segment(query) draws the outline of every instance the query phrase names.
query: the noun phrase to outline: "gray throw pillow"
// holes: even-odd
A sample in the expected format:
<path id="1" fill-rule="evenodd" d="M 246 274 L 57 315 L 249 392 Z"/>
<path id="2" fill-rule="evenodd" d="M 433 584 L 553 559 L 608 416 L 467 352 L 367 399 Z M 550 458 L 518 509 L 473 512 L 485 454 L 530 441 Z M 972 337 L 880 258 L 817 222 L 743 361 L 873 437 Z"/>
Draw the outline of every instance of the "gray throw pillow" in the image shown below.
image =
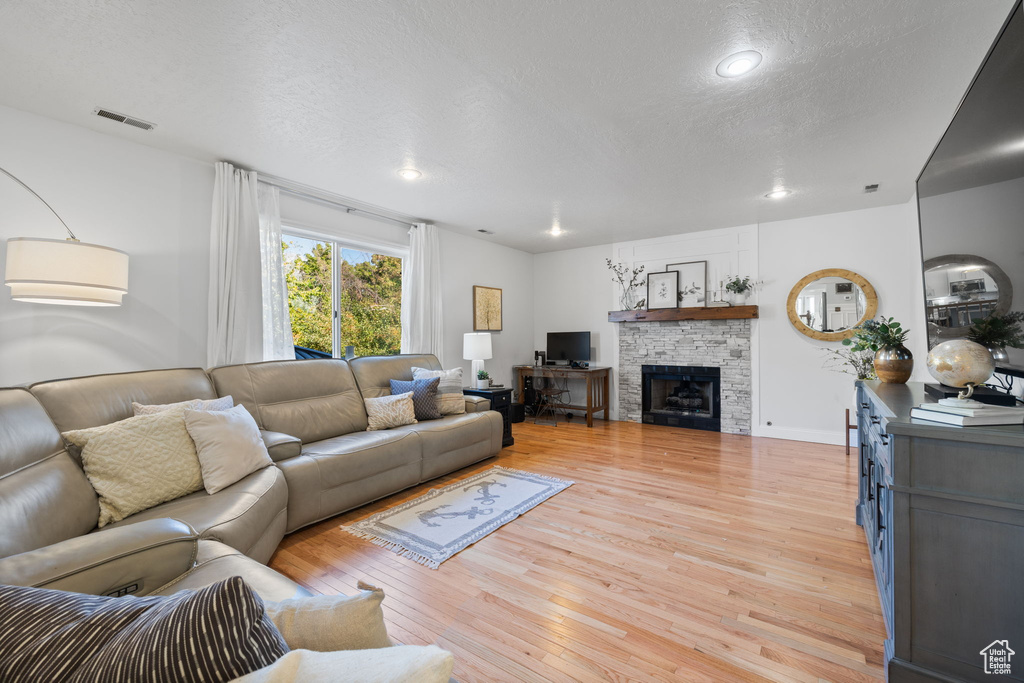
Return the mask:
<path id="1" fill-rule="evenodd" d="M 390 380 L 391 390 L 392 395 L 412 392 L 412 398 L 416 420 L 426 420 L 439 419 L 441 415 L 438 404 L 437 395 L 440 380 L 439 376 L 428 379 L 415 379 L 411 381 Z"/>
<path id="2" fill-rule="evenodd" d="M 26 587 L 0 586 L 0 680 L 7 682 L 66 681 L 75 682 L 144 680 L 159 683 L 178 681 L 226 682 L 268 666 L 290 650 L 266 613 L 263 602 L 241 578 L 236 576 L 196 591 L 182 591 L 171 596 L 125 597 L 117 598 Z"/>

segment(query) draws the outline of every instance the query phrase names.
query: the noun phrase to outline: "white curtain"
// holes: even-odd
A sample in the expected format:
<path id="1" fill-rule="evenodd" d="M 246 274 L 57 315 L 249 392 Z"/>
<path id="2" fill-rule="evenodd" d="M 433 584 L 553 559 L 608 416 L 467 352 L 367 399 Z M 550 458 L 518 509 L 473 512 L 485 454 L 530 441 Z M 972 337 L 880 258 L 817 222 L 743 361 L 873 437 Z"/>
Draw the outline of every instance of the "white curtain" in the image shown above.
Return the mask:
<path id="1" fill-rule="evenodd" d="M 259 209 L 259 240 L 262 275 L 262 335 L 264 360 L 295 359 L 292 331 L 288 305 L 288 295 L 283 262 L 279 191 L 277 187 L 259 183 L 258 187 Z"/>
<path id="2" fill-rule="evenodd" d="M 440 251 L 439 238 L 435 226 L 421 223 L 410 229 L 410 252 L 408 258 L 403 259 L 402 276 L 401 335 L 401 353 L 431 353 L 441 358 L 443 347 L 443 331 Z"/>
<path id="3" fill-rule="evenodd" d="M 263 359 L 262 313 L 262 292 L 259 235 L 259 210 L 256 173 L 234 168 L 230 163 L 218 162 L 216 167 L 211 225 L 207 363 L 211 366 L 259 361 Z"/>

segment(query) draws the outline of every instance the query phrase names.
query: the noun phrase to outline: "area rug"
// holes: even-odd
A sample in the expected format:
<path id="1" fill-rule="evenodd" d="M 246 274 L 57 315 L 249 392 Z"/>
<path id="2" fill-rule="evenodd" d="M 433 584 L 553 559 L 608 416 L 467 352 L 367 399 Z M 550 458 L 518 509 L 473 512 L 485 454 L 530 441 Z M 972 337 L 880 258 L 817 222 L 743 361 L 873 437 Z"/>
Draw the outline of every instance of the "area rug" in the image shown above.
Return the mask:
<path id="1" fill-rule="evenodd" d="M 352 534 L 436 570 L 440 563 L 568 487 L 575 482 L 501 467 L 495 467 L 484 472 L 433 490 L 415 499 L 341 528 Z"/>

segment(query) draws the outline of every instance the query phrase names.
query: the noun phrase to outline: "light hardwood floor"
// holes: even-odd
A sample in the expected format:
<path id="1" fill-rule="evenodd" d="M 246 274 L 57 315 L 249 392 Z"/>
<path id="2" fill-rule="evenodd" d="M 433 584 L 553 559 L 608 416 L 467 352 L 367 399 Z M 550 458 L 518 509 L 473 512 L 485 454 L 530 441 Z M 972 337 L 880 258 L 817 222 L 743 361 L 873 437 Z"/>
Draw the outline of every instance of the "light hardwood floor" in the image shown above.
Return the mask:
<path id="1" fill-rule="evenodd" d="M 385 612 L 391 636 L 407 644 L 435 643 L 455 653 L 455 676 L 461 681 L 880 681 L 884 628 L 865 541 L 853 518 L 857 477 L 855 456 L 846 457 L 843 448 L 597 420 L 592 430 L 580 424 L 514 425 L 515 444 L 497 457 L 288 536 L 270 565 L 316 592 L 354 594 L 357 580 L 365 579 L 386 589 Z M 575 480 L 576 484 L 431 570 L 343 532 L 337 527 L 496 464 Z"/>

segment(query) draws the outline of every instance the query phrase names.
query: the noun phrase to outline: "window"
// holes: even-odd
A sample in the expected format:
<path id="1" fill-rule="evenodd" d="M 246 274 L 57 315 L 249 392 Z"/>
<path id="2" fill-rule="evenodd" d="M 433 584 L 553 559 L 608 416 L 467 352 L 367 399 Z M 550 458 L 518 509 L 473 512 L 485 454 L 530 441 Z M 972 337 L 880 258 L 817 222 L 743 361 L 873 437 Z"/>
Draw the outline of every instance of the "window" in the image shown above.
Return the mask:
<path id="1" fill-rule="evenodd" d="M 335 357 L 344 357 L 346 346 L 352 346 L 356 356 L 399 354 L 400 350 L 401 329 L 400 324 L 402 259 L 396 256 L 376 253 L 338 242 L 285 233 L 283 241 L 284 268 L 289 297 L 289 309 L 295 345 L 330 354 Z"/>

